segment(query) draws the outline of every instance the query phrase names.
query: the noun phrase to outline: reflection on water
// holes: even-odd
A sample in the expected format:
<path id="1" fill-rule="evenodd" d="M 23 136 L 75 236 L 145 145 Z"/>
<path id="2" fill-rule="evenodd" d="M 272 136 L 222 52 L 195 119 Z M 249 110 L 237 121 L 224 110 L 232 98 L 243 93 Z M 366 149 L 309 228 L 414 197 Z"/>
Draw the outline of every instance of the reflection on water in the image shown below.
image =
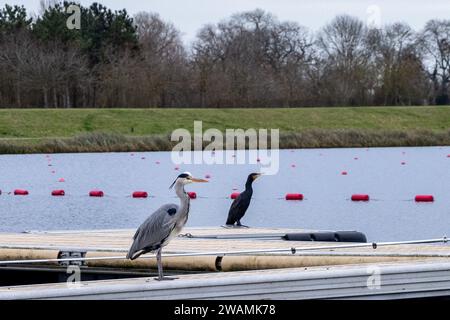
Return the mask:
<path id="1" fill-rule="evenodd" d="M 255 182 L 253 202 L 242 222 L 250 226 L 269 227 L 289 227 L 336 230 L 357 230 L 366 233 L 369 240 L 377 241 L 417 239 L 450 235 L 450 169 L 449 147 L 433 147 L 429 148 L 385 148 L 285 150 L 280 151 L 280 169 L 277 175 L 262 177 Z M 135 228 L 154 210 L 164 203 L 178 201 L 168 188 L 178 174 L 183 171 L 189 171 L 200 178 L 210 174 L 210 184 L 190 184 L 187 189 L 197 192 L 198 198 L 192 201 L 188 226 L 218 226 L 224 223 L 231 201 L 228 197 L 235 189 L 242 190 L 247 174 L 258 169 L 258 165 L 181 165 L 177 171 L 168 152 L 138 153 L 68 154 L 42 155 L 0 155 L 0 188 L 3 193 L 0 197 L 0 231 Z M 412 200 L 416 194 L 434 194 L 436 202 L 417 204 Z M 372 197 L 369 203 L 356 203 L 348 200 L 353 193 L 366 193 Z M 305 194 L 305 201 L 285 201 L 284 194 L 294 192 Z M 146 199 L 134 199 L 129 195 L 136 190 L 145 190 L 152 196 Z M 90 198 L 87 193 L 94 189 L 101 189 L 106 193 L 104 198 Z M 18 188 L 30 190 L 30 196 L 14 196 L 7 193 Z M 67 192 L 65 197 L 51 197 L 50 192 L 56 189 L 63 189 Z M 66 182 L 58 182 L 62 177 Z"/>

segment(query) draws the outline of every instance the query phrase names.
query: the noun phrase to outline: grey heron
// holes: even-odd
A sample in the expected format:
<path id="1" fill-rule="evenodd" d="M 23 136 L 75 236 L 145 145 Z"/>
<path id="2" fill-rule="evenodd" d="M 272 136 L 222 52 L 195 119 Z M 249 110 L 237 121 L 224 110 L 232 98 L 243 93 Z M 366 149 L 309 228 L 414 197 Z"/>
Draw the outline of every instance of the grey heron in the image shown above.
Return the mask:
<path id="1" fill-rule="evenodd" d="M 158 268 L 158 278 L 155 280 L 172 280 L 173 278 L 164 277 L 163 274 L 161 255 L 162 248 L 168 244 L 170 240 L 177 236 L 187 222 L 190 206 L 190 198 L 184 189 L 184 185 L 194 182 L 207 182 L 207 180 L 194 178 L 189 172 L 184 172 L 177 177 L 170 187 L 174 187 L 176 194 L 180 200 L 180 205 L 174 204 L 166 204 L 162 206 L 150 215 L 140 226 L 137 230 L 133 238 L 134 240 L 127 255 L 127 259 L 133 260 L 146 253 L 156 251 L 156 255 Z"/>
<path id="2" fill-rule="evenodd" d="M 248 227 L 243 225 L 242 225 L 240 221 L 245 214 L 250 204 L 253 191 L 252 185 L 255 180 L 262 174 L 258 173 L 251 173 L 248 177 L 245 185 L 245 189 L 233 202 L 229 210 L 228 217 L 226 223 L 226 227 Z"/>

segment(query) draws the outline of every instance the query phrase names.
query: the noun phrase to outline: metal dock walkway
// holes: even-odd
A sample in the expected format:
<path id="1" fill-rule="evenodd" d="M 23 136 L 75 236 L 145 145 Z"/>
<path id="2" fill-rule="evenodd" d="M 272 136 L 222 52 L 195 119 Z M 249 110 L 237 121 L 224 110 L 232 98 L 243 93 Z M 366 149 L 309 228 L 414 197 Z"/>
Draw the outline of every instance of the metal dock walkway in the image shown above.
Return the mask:
<path id="1" fill-rule="evenodd" d="M 447 296 L 450 291 L 450 244 L 412 244 L 379 246 L 375 249 L 369 244 L 365 247 L 352 247 L 347 243 L 333 242 L 330 249 L 316 249 L 330 246 L 330 242 L 287 241 L 282 238 L 286 233 L 306 232 L 298 229 L 228 229 L 220 228 L 186 228 L 181 236 L 173 240 L 163 251 L 164 268 L 180 274 L 178 280 L 158 282 L 144 275 L 138 278 L 91 281 L 82 281 L 75 286 L 64 283 L 54 283 L 0 287 L 0 299 L 101 299 L 105 298 L 124 299 L 247 299 L 372 298 Z M 68 231 L 9 233 L 0 233 L 0 261 L 44 259 L 39 263 L 33 263 L 33 267 L 57 266 L 63 264 L 56 260 L 63 253 L 70 257 L 80 253 L 87 258 L 80 271 L 109 269 L 126 270 L 147 270 L 156 267 L 156 262 L 152 255 L 146 258 L 130 261 L 123 258 L 132 240 L 133 230 L 97 230 L 93 231 Z M 377 289 L 367 285 L 374 275 L 379 276 L 381 286 Z M 255 251 L 247 254 L 225 254 L 244 250 Z M 0 262 L 0 270 L 11 266 Z M 94 258 L 116 256 L 116 259 L 98 259 Z M 182 274 L 186 272 L 203 272 L 200 274 Z M 20 268 L 22 263 L 14 266 Z M 189 256 L 176 256 L 182 254 Z"/>

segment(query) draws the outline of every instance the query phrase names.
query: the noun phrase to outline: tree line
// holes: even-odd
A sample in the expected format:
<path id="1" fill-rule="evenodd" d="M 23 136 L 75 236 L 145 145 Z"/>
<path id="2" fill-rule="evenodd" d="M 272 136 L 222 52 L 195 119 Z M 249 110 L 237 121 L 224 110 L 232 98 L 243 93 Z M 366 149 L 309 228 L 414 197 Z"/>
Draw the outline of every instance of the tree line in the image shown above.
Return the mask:
<path id="1" fill-rule="evenodd" d="M 66 22 L 70 15 L 65 10 L 72 3 L 64 2 L 44 6 L 37 17 L 31 18 L 24 7 L 6 5 L 0 9 L 0 107 L 28 108 L 177 107 L 271 107 L 402 105 L 449 105 L 450 57 L 450 20 L 430 20 L 421 31 L 415 31 L 405 23 L 395 23 L 379 28 L 366 26 L 364 22 L 352 16 L 342 15 L 336 17 L 316 33 L 295 22 L 281 21 L 271 14 L 260 9 L 236 14 L 217 23 L 204 25 L 190 45 L 183 44 L 180 31 L 155 13 L 141 12 L 132 17 L 124 10 L 113 11 L 97 2 L 87 7 L 77 4 L 81 11 L 81 26 L 80 30 L 67 28 Z"/>

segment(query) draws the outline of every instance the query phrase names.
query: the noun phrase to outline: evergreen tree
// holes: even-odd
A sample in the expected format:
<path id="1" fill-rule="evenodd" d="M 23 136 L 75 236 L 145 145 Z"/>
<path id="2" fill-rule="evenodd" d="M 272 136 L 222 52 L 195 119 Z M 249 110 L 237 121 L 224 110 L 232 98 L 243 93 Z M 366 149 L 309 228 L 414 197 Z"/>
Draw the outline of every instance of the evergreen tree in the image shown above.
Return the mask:
<path id="1" fill-rule="evenodd" d="M 10 33 L 29 28 L 32 22 L 32 18 L 27 18 L 27 14 L 26 10 L 24 6 L 16 6 L 18 5 L 11 6 L 6 4 L 4 8 L 0 9 L 0 34 Z"/>

